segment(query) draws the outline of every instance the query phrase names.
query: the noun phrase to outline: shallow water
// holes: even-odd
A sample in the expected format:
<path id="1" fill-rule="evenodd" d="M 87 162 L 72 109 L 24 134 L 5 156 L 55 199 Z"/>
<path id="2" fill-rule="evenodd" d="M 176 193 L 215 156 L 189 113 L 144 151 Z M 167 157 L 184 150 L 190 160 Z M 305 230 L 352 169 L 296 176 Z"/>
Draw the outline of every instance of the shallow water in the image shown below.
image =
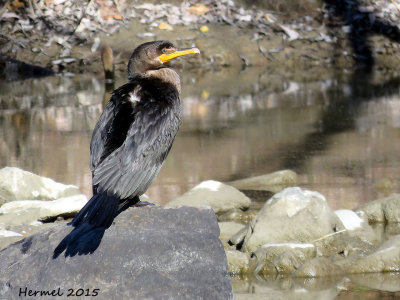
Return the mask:
<path id="1" fill-rule="evenodd" d="M 353 208 L 360 204 L 397 192 L 400 186 L 400 88 L 400 75 L 377 72 L 371 73 L 328 70 L 312 70 L 289 77 L 254 68 L 243 70 L 228 68 L 210 72 L 182 72 L 182 97 L 184 116 L 181 129 L 161 172 L 147 193 L 153 202 L 164 204 L 204 180 L 211 179 L 227 181 L 268 173 L 287 168 L 297 172 L 300 186 L 320 192 L 325 195 L 331 208 Z M 89 170 L 89 144 L 92 130 L 102 110 L 105 93 L 104 80 L 86 75 L 68 77 L 59 76 L 14 82 L 0 82 L 0 167 L 15 166 L 65 183 L 78 185 L 87 196 L 91 197 L 91 176 Z M 369 278 L 370 285 L 346 277 L 338 279 L 325 288 L 326 284 L 315 281 L 311 287 L 297 281 L 265 281 L 254 279 L 234 281 L 235 291 L 240 292 L 288 291 L 294 293 L 298 290 L 307 292 L 305 299 L 313 299 L 312 289 L 315 293 L 315 299 L 353 299 L 359 297 L 371 299 L 391 298 L 397 295 L 384 287 L 385 280 Z M 326 298 L 322 298 L 313 290 L 326 291 Z M 399 275 L 393 275 L 389 280 L 400 282 Z M 116 86 L 123 84 L 126 80 L 118 77 Z"/>

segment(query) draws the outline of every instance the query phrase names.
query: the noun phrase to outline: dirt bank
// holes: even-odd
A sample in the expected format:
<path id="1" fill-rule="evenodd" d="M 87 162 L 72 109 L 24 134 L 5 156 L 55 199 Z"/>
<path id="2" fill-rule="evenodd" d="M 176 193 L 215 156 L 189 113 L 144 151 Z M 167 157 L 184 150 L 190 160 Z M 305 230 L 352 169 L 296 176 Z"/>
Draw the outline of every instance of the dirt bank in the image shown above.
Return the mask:
<path id="1" fill-rule="evenodd" d="M 146 41 L 158 39 L 168 39 L 180 46 L 190 46 L 194 44 L 201 49 L 202 55 L 185 62 L 176 62 L 177 67 L 197 67 L 201 65 L 204 70 L 215 69 L 231 66 L 238 68 L 246 68 L 252 66 L 264 66 L 274 72 L 290 74 L 314 67 L 326 67 L 334 65 L 340 68 L 352 68 L 354 64 L 353 54 L 346 37 L 346 26 L 337 26 L 334 31 L 325 26 L 327 18 L 321 2 L 315 1 L 303 1 L 307 11 L 294 7 L 298 12 L 290 13 L 290 8 L 275 4 L 258 3 L 257 1 L 223 1 L 216 3 L 212 1 L 179 1 L 175 0 L 160 4 L 125 1 L 117 2 L 105 0 L 101 1 L 37 0 L 27 2 L 9 1 L 0 12 L 0 53 L 19 60 L 49 68 L 57 72 L 81 73 L 86 72 L 102 75 L 100 51 L 104 42 L 113 48 L 116 72 L 125 72 L 126 61 L 135 46 Z M 376 67 L 398 70 L 400 65 L 399 45 L 381 36 L 375 36 L 370 40 L 376 60 Z M 399 14 L 394 3 L 377 1 L 370 10 L 379 9 L 379 14 L 390 21 L 396 20 Z"/>

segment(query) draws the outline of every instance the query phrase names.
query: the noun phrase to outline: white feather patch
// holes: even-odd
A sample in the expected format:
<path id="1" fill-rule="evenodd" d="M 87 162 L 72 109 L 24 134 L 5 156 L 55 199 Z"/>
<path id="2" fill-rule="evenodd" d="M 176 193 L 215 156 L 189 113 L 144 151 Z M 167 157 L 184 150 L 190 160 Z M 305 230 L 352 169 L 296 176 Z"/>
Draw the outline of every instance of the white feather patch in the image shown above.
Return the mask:
<path id="1" fill-rule="evenodd" d="M 129 92 L 129 96 L 128 98 L 131 103 L 135 103 L 140 101 L 140 99 L 135 91 L 134 91 L 130 93 Z"/>

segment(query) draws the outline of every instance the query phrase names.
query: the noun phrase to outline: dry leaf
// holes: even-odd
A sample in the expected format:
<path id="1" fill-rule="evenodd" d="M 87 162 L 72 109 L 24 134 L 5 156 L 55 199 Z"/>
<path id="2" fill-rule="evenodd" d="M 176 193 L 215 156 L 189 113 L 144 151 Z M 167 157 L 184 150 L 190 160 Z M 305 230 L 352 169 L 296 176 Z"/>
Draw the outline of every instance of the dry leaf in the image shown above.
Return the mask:
<path id="1" fill-rule="evenodd" d="M 112 7 L 108 7 L 102 6 L 104 7 L 100 7 L 99 14 L 100 12 L 100 17 L 104 20 L 108 20 L 112 18 L 116 20 L 122 20 L 122 16 L 118 13 L 116 9 Z"/>
<path id="2" fill-rule="evenodd" d="M 205 33 L 209 31 L 209 27 L 205 25 L 204 25 L 200 27 L 200 31 L 204 33 Z"/>
<path id="3" fill-rule="evenodd" d="M 289 27 L 283 25 L 279 25 L 280 27 L 285 33 L 289 38 L 289 41 L 295 40 L 299 37 L 299 33 L 298 32 L 294 30 L 289 28 Z"/>
<path id="4" fill-rule="evenodd" d="M 265 15 L 264 13 L 264 17 L 268 23 L 275 23 L 276 19 L 272 14 L 270 14 L 266 13 Z"/>
<path id="5" fill-rule="evenodd" d="M 21 7 L 24 7 L 25 5 L 26 4 L 22 1 L 18 0 L 16 0 L 12 1 L 8 6 L 8 9 L 11 10 L 16 10 Z"/>
<path id="6" fill-rule="evenodd" d="M 173 29 L 173 28 L 170 24 L 166 23 L 160 23 L 158 27 L 159 29 L 163 30 L 167 30 L 172 31 Z"/>
<path id="7" fill-rule="evenodd" d="M 209 91 L 205 90 L 203 90 L 201 96 L 202 99 L 208 99 L 210 95 Z"/>
<path id="8" fill-rule="evenodd" d="M 188 12 L 192 14 L 198 15 L 198 16 L 202 15 L 206 13 L 211 9 L 206 6 L 207 5 L 201 4 L 197 4 L 199 5 L 191 6 L 188 10 Z"/>
<path id="9" fill-rule="evenodd" d="M 56 5 L 58 5 L 63 3 L 68 0 L 55 0 L 52 2 Z"/>

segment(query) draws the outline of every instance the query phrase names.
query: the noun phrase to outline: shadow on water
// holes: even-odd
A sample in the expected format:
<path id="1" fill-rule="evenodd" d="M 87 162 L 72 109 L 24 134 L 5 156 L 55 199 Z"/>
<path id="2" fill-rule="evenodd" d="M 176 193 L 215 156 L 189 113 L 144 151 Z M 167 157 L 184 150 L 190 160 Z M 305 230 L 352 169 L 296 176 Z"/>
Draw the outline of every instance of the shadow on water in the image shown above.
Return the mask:
<path id="1" fill-rule="evenodd" d="M 11 81 L 15 81 L 24 80 L 30 78 L 37 78 L 51 76 L 55 75 L 54 71 L 40 66 L 33 65 L 20 61 L 16 60 L 4 55 L 0 55 L 0 80 Z"/>

